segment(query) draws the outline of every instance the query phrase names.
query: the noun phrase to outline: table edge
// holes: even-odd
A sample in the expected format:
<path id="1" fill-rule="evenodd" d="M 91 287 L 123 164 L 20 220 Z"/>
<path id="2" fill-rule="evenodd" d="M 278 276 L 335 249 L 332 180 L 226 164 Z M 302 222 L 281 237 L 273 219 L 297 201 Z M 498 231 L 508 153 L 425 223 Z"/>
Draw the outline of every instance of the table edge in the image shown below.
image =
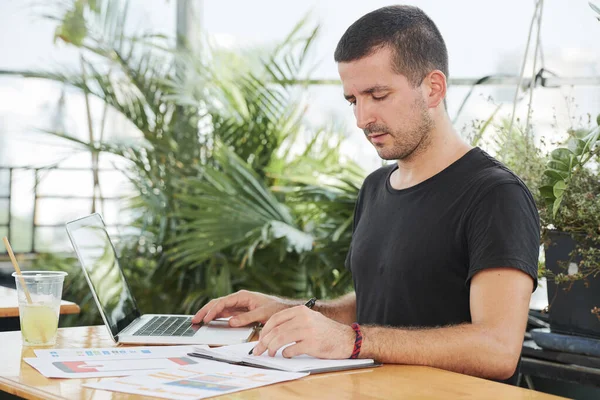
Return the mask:
<path id="1" fill-rule="evenodd" d="M 75 303 L 70 302 L 66 304 L 61 304 L 60 309 L 60 315 L 79 314 L 81 311 L 80 306 Z M 18 307 L 14 308 L 14 309 L 10 308 L 10 309 L 7 308 L 0 311 L 0 318 L 19 317 L 19 312 Z"/>
<path id="2" fill-rule="evenodd" d="M 0 376 L 0 391 L 22 398 L 30 400 L 64 400 L 64 397 L 59 397 L 55 395 L 33 387 L 25 385 L 19 382 L 9 379 L 8 377 Z"/>

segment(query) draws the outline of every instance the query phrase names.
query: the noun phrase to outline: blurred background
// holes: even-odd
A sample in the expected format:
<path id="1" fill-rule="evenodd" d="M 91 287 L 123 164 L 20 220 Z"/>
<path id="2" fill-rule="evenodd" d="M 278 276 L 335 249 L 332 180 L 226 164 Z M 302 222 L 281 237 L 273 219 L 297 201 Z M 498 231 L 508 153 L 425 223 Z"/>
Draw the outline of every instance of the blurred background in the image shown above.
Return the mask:
<path id="1" fill-rule="evenodd" d="M 81 315 L 66 317 L 60 324 L 79 325 L 101 322 L 67 238 L 64 222 L 95 212 L 101 213 L 117 246 L 121 262 L 143 311 L 192 313 L 209 299 L 244 287 L 292 297 L 333 297 L 351 290 L 351 278 L 343 265 L 350 238 L 354 202 L 364 176 L 383 164 L 355 124 L 352 110 L 344 99 L 332 52 L 348 25 L 366 13 L 394 2 L 343 0 L 314 1 L 90 0 L 0 1 L 0 236 L 8 236 L 20 260 L 28 267 L 70 270 L 64 296 L 82 306 Z M 600 107 L 599 15 L 588 1 L 507 0 L 500 2 L 423 0 L 405 2 L 420 7 L 434 20 L 446 41 L 450 64 L 448 113 L 465 138 L 505 162 L 526 181 L 543 211 L 547 205 L 539 191 L 550 152 L 577 132 L 593 130 Z M 536 299 L 538 310 L 548 305 L 544 289 Z M 4 281 L 9 283 L 10 264 L 3 264 Z"/>
<path id="2" fill-rule="evenodd" d="M 163 0 L 132 1 L 110 6 L 112 15 L 103 15 L 104 8 L 112 1 L 5 1 L 0 2 L 0 53 L 0 158 L 2 191 L 7 192 L 8 167 L 28 167 L 14 169 L 11 190 L 13 200 L 9 211 L 7 198 L 0 200 L 0 215 L 4 224 L 10 214 L 13 245 L 18 252 L 70 250 L 62 223 L 90 211 L 90 199 L 75 199 L 72 195 L 91 197 L 94 192 L 93 165 L 104 170 L 97 174 L 97 195 L 102 194 L 104 217 L 108 224 L 124 224 L 128 218 L 117 198 L 126 193 L 131 183 L 122 174 L 109 171 L 123 160 L 101 153 L 94 159 L 86 149 L 45 134 L 47 130 L 62 132 L 88 142 L 92 132 L 96 141 L 135 139 L 142 136 L 138 127 L 93 94 L 86 100 L 81 90 L 55 76 L 50 79 L 25 79 L 11 72 L 20 71 L 73 74 L 82 80 L 85 64 L 102 58 L 86 47 L 56 35 L 68 12 L 80 7 L 88 27 L 80 32 L 72 30 L 81 42 L 111 45 L 121 32 L 127 36 L 164 35 L 166 45 L 173 45 L 177 37 L 184 36 L 203 62 L 202 47 L 235 54 L 240 64 L 246 65 L 242 58 L 258 59 L 260 54 L 266 55 L 285 39 L 300 20 L 306 18 L 304 33 L 320 27 L 297 79 L 312 79 L 316 82 L 301 87 L 302 123 L 305 129 L 316 131 L 326 126 L 333 127 L 343 137 L 339 153 L 356 162 L 366 174 L 382 164 L 355 125 L 353 115 L 343 98 L 332 53 L 338 40 L 349 25 L 366 12 L 393 3 L 382 1 L 325 1 L 282 2 L 260 0 L 251 2 L 225 1 L 214 2 Z M 450 2 L 431 0 L 408 2 L 424 9 L 437 24 L 446 41 L 450 57 L 449 115 L 455 120 L 455 126 L 467 135 L 474 135 L 490 117 L 494 116 L 483 137 L 488 140 L 496 134 L 495 127 L 511 115 L 514 95 L 536 2 L 511 0 L 500 3 L 488 3 L 465 0 Z M 535 134 L 553 138 L 572 125 L 581 123 L 598 109 L 600 93 L 597 89 L 600 57 L 597 47 L 597 23 L 586 1 L 546 1 L 544 6 L 535 74 L 539 76 L 534 92 L 531 119 Z M 516 116 L 525 120 L 528 108 L 528 93 L 521 91 Z M 36 195 L 40 198 L 34 213 L 34 167 L 42 168 L 61 167 L 60 171 L 40 170 Z M 533 71 L 533 49 L 530 48 L 525 79 L 530 79 Z M 485 77 L 498 77 L 477 86 L 472 84 Z M 115 26 L 103 25 L 108 17 L 115 19 Z M 102 65 L 101 73 L 109 73 L 110 66 Z M 6 234 L 8 227 L 0 225 L 0 234 Z M 94 2 L 99 11 L 89 11 Z M 68 20 L 65 32 L 71 33 Z M 462 103 L 472 89 L 468 102 Z M 227 64 L 225 68 L 234 69 L 234 64 Z M 140 49 L 148 43 L 137 43 Z"/>

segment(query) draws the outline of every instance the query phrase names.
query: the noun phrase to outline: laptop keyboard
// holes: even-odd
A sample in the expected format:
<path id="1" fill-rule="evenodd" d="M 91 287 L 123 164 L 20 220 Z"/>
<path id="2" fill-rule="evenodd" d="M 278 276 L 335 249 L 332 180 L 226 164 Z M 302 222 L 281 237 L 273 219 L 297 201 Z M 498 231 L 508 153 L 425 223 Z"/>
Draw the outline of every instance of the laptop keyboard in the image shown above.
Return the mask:
<path id="1" fill-rule="evenodd" d="M 194 335 L 200 325 L 193 326 L 191 322 L 192 317 L 164 316 L 155 316 L 150 320 L 139 330 L 132 336 L 178 336 L 189 337 Z"/>

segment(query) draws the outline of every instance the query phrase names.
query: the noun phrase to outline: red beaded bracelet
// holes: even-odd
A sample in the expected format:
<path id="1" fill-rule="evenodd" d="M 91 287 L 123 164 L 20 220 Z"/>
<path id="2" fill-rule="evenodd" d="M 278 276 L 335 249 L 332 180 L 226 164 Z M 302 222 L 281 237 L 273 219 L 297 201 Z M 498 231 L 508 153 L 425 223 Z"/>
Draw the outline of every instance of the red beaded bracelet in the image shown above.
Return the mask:
<path id="1" fill-rule="evenodd" d="M 355 331 L 356 335 L 354 346 L 350 359 L 357 359 L 360 353 L 363 338 L 359 323 L 354 322 L 356 323 L 352 323 L 351 328 Z"/>

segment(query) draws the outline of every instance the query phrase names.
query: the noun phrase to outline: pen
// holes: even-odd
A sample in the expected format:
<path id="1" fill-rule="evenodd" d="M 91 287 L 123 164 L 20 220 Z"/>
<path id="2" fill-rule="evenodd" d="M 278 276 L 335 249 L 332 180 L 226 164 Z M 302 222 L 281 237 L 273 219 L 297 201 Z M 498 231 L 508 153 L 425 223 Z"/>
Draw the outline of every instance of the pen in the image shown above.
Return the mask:
<path id="1" fill-rule="evenodd" d="M 314 306 L 317 300 L 316 297 L 313 297 L 307 301 L 304 305 L 304 306 L 310 308 L 308 309 L 312 309 Z M 248 355 L 252 355 L 255 347 L 254 347 L 249 351 Z"/>

